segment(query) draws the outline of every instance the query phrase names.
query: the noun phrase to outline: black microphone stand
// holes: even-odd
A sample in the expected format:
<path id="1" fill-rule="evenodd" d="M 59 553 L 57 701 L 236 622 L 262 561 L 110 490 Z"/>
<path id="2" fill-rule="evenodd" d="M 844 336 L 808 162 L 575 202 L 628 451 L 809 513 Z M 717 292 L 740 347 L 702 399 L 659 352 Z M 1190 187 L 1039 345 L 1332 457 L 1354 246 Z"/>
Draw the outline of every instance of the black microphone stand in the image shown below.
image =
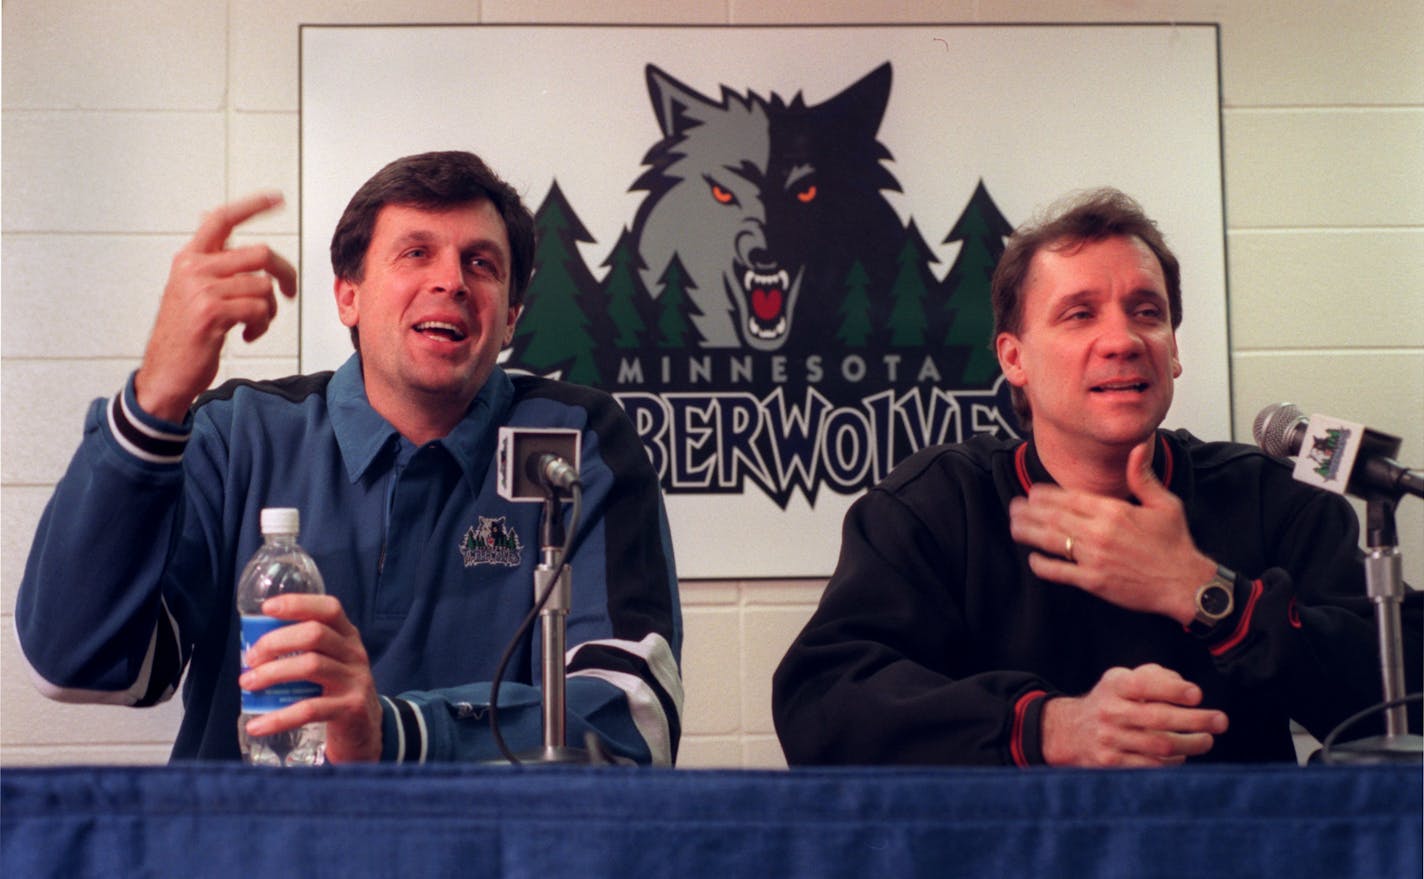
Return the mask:
<path id="1" fill-rule="evenodd" d="M 1369 549 L 1364 560 L 1367 592 L 1374 606 L 1379 641 L 1386 733 L 1336 745 L 1332 744 L 1334 736 L 1352 721 L 1342 724 L 1327 740 L 1321 754 L 1323 762 L 1330 764 L 1369 763 L 1419 763 L 1424 755 L 1424 738 L 1409 733 L 1406 703 L 1401 608 L 1403 600 L 1402 558 L 1397 545 L 1395 509 L 1400 496 L 1371 492 L 1367 497 L 1367 542 Z"/>
<path id="2" fill-rule="evenodd" d="M 588 751 L 566 746 L 566 675 L 565 660 L 566 620 L 571 604 L 571 571 L 564 563 L 564 534 L 558 490 L 546 485 L 542 514 L 540 562 L 534 574 L 534 601 L 544 600 L 540 615 L 541 630 L 542 710 L 543 731 L 542 746 L 537 750 L 517 755 L 519 764 L 584 764 L 592 762 Z"/>

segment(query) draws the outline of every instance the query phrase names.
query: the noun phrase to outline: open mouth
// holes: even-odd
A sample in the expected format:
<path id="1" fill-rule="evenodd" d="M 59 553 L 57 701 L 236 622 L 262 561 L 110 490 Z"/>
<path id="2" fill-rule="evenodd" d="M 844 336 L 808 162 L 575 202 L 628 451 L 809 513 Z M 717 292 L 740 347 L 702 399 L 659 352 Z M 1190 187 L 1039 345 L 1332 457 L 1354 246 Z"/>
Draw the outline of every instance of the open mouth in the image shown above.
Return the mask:
<path id="1" fill-rule="evenodd" d="M 790 275 L 784 270 L 769 274 L 760 274 L 749 269 L 743 276 L 743 286 L 751 307 L 747 322 L 748 333 L 757 338 L 766 340 L 780 338 L 787 330 L 786 302 Z"/>
<path id="2" fill-rule="evenodd" d="M 1145 391 L 1148 387 L 1147 382 L 1114 382 L 1091 387 L 1090 390 L 1095 393 L 1140 393 Z"/>
<path id="3" fill-rule="evenodd" d="M 453 342 L 463 341 L 468 335 L 454 324 L 437 321 L 426 321 L 418 323 L 414 326 L 415 331 L 427 336 L 438 338 Z"/>

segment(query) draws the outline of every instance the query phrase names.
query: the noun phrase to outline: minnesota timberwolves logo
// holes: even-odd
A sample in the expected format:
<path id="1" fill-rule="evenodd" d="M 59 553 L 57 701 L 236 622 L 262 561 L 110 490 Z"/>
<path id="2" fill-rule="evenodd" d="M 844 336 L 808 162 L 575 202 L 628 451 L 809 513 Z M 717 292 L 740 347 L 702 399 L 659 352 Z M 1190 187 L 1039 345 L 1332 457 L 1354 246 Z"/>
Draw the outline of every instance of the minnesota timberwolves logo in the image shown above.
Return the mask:
<path id="1" fill-rule="evenodd" d="M 1311 447 L 1306 456 L 1314 465 L 1314 472 L 1325 482 L 1337 480 L 1341 466 L 1341 452 L 1350 441 L 1351 431 L 1344 428 L 1332 428 L 1324 431 L 1323 435 L 1314 437 Z"/>
<path id="2" fill-rule="evenodd" d="M 822 488 L 849 495 L 875 483 L 903 458 L 928 445 L 1017 427 L 990 343 L 989 280 L 1011 227 L 980 180 L 967 203 L 930 219 L 958 253 L 943 275 L 915 217 L 902 220 L 886 196 L 901 190 L 878 130 L 891 97 L 893 71 L 887 62 L 820 104 L 722 87 L 720 97 L 706 96 L 653 65 L 645 68 L 656 133 L 630 190 L 645 193 L 636 214 L 595 272 L 580 255 L 579 244 L 596 244 L 555 181 L 535 215 L 539 236 L 533 279 L 507 364 L 610 390 L 629 413 L 669 493 L 743 493 L 753 486 L 784 507 L 798 491 L 812 504 Z M 945 156 L 944 174 L 956 173 L 951 156 Z"/>
<path id="3" fill-rule="evenodd" d="M 487 564 L 516 567 L 521 561 L 521 544 L 516 532 L 507 525 L 506 517 L 491 518 L 480 516 L 478 526 L 470 526 L 462 539 L 459 547 L 465 567 Z"/>

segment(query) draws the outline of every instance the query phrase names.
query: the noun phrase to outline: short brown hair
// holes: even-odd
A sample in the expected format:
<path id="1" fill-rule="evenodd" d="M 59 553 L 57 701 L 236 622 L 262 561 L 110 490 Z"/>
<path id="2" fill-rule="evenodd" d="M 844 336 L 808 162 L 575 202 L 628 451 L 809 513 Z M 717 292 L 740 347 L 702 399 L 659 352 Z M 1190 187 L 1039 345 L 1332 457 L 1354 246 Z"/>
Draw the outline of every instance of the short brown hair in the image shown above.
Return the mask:
<path id="1" fill-rule="evenodd" d="M 993 348 L 1000 333 L 1020 334 L 1022 327 L 1023 310 L 1022 293 L 1034 256 L 1041 250 L 1071 249 L 1085 243 L 1116 237 L 1136 237 L 1157 257 L 1165 278 L 1171 327 L 1175 330 L 1181 324 L 1182 310 L 1179 263 L 1154 221 L 1147 216 L 1138 202 L 1115 188 L 1101 188 L 1072 195 L 1054 204 L 1043 216 L 1020 227 L 1008 240 L 991 280 L 991 301 L 994 319 Z M 1021 388 L 1011 387 L 1011 397 L 1016 415 L 1025 430 L 1031 430 L 1031 409 Z"/>
<path id="2" fill-rule="evenodd" d="M 334 231 L 330 247 L 332 267 L 336 278 L 358 282 L 364 278 L 364 261 L 380 210 L 387 205 L 407 205 L 433 211 L 488 200 L 505 224 L 511 252 L 509 304 L 514 307 L 521 303 L 532 273 L 535 242 L 534 219 L 516 191 L 473 153 L 461 151 L 440 151 L 407 156 L 391 162 L 375 174 L 353 195 Z M 356 327 L 351 328 L 353 344 L 357 337 Z"/>

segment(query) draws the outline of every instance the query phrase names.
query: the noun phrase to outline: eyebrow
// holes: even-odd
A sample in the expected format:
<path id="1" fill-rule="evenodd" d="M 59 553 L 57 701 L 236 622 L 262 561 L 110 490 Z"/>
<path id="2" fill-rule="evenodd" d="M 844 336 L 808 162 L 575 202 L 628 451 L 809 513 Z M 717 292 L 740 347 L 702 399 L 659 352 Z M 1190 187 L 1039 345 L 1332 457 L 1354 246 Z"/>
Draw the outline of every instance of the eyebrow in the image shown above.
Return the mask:
<path id="1" fill-rule="evenodd" d="M 427 230 L 416 230 L 408 231 L 393 239 L 392 242 L 396 247 L 403 247 L 409 244 L 422 244 L 432 242 L 435 238 L 434 234 Z"/>
<path id="2" fill-rule="evenodd" d="M 1169 303 L 1169 299 L 1165 291 L 1160 291 L 1152 287 L 1139 287 L 1128 296 L 1129 299 L 1146 300 L 1151 300 L 1165 306 Z"/>
<path id="3" fill-rule="evenodd" d="M 481 253 L 498 255 L 502 260 L 507 260 L 508 256 L 505 249 L 497 240 L 483 236 L 459 247 L 462 255 L 467 254 Z M 413 244 L 427 244 L 436 240 L 438 236 L 427 230 L 416 229 L 405 233 L 393 241 L 398 248 Z"/>
<path id="4" fill-rule="evenodd" d="M 1080 305 L 1095 303 L 1103 298 L 1103 294 L 1093 289 L 1082 289 L 1065 295 L 1050 301 L 1050 306 L 1055 312 Z"/>
<path id="5" fill-rule="evenodd" d="M 507 250 L 499 244 L 496 240 L 488 238 L 480 238 L 462 249 L 462 254 L 467 256 L 477 254 L 495 257 L 501 269 L 510 261 L 511 257 Z"/>
<path id="6" fill-rule="evenodd" d="M 1097 306 L 1100 302 L 1111 297 L 1097 290 L 1089 288 L 1065 294 L 1049 303 L 1050 314 L 1057 315 L 1077 307 L 1085 305 Z M 1167 310 L 1169 300 L 1165 293 L 1150 287 L 1140 287 L 1123 297 L 1123 302 L 1129 307 L 1147 300 Z"/>
<path id="7" fill-rule="evenodd" d="M 722 165 L 723 169 L 739 177 L 756 186 L 760 186 L 765 178 L 762 170 L 749 160 L 745 160 L 735 165 L 730 164 Z"/>
<path id="8" fill-rule="evenodd" d="M 816 171 L 815 167 L 809 164 L 802 163 L 793 166 L 787 175 L 785 183 L 785 189 L 792 189 L 800 180 L 806 177 L 815 175 Z"/>

